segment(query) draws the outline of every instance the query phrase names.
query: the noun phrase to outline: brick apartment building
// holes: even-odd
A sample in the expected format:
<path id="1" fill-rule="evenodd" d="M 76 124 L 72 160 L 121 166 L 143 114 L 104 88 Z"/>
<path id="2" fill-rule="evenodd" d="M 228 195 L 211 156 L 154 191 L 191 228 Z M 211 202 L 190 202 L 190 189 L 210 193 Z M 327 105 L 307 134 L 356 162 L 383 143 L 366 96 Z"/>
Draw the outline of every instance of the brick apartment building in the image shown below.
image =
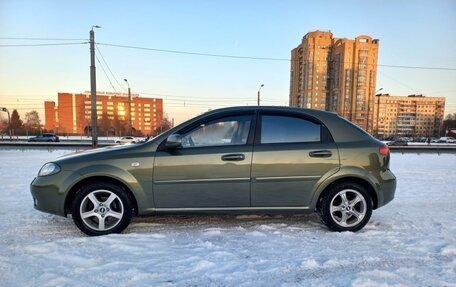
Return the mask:
<path id="1" fill-rule="evenodd" d="M 392 135 L 413 136 L 435 136 L 439 135 L 444 116 L 445 97 L 425 97 L 421 95 L 397 96 L 391 96 L 388 94 L 379 94 L 376 98 L 377 103 L 376 105 L 374 121 L 375 134 L 381 137 Z"/>
<path id="2" fill-rule="evenodd" d="M 45 129 L 53 131 L 60 134 L 69 134 L 78 135 L 86 133 L 91 125 L 91 105 L 90 92 L 76 94 L 68 93 L 58 93 L 58 105 L 52 101 L 45 101 Z M 129 122 L 129 101 L 128 94 L 123 94 L 104 92 L 97 92 L 97 116 L 99 129 L 103 132 L 118 135 L 125 135 L 128 130 Z M 161 125 L 163 120 L 163 103 L 162 99 L 141 97 L 137 94 L 131 94 L 131 119 L 133 129 L 145 135 L 152 135 L 155 129 Z"/>
<path id="3" fill-rule="evenodd" d="M 357 37 L 353 40 L 344 38 L 334 38 L 332 33 L 328 31 L 315 31 L 306 34 L 303 38 L 301 44 L 291 51 L 291 65 L 289 105 L 299 107 L 333 111 L 353 122 L 372 134 L 374 129 L 373 125 L 379 40 L 363 35 Z"/>

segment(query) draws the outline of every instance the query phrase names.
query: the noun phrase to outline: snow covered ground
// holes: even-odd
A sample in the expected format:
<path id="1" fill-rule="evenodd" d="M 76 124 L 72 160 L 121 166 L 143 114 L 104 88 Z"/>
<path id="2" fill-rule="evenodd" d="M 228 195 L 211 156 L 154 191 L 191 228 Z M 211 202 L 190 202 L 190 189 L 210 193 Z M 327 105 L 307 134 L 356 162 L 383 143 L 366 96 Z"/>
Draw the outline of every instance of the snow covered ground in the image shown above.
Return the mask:
<path id="1" fill-rule="evenodd" d="M 123 234 L 100 237 L 87 237 L 78 231 L 70 219 L 50 215 L 34 210 L 28 186 L 42 164 L 51 159 L 68 152 L 64 150 L 30 149 L 0 149 L 0 286 L 297 286 L 456 286 L 456 154 L 392 154 L 392 169 L 399 178 L 395 201 L 375 211 L 369 224 L 358 233 L 330 233 L 320 222 L 316 215 L 296 216 L 289 215 L 209 216 L 162 216 L 136 219 Z"/>

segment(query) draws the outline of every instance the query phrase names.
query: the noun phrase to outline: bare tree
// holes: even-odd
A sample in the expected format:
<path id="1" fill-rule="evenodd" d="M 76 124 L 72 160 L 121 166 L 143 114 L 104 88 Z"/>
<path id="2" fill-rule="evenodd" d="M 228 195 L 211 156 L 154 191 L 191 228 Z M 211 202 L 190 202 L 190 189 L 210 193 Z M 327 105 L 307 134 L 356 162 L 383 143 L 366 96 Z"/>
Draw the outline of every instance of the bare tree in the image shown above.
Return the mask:
<path id="1" fill-rule="evenodd" d="M 36 134 L 39 129 L 40 131 L 41 127 L 41 123 L 40 121 L 38 112 L 34 110 L 33 110 L 25 114 L 25 123 L 24 125 L 26 130 L 27 136 L 28 134 L 28 130 L 36 131 L 34 133 Z"/>
<path id="2" fill-rule="evenodd" d="M 167 119 L 169 118 L 164 117 L 162 123 L 154 130 L 153 135 L 154 136 L 155 136 L 164 132 L 172 128 L 172 122 Z"/>

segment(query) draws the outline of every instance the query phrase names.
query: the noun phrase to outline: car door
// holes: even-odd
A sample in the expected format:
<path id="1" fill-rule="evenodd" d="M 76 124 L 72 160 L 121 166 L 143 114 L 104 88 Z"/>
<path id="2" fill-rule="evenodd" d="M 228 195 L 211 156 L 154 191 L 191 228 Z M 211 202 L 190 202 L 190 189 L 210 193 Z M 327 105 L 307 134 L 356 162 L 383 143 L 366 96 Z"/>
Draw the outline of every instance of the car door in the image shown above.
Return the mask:
<path id="1" fill-rule="evenodd" d="M 314 118 L 307 118 L 299 114 L 260 113 L 255 140 L 252 167 L 251 201 L 252 207 L 305 207 L 309 205 L 318 182 L 323 175 L 337 171 L 339 167 L 339 157 L 337 148 L 326 127 Z"/>
<path id="2" fill-rule="evenodd" d="M 167 149 L 163 141 L 156 153 L 154 165 L 153 187 L 155 203 L 157 208 L 211 208 L 250 207 L 250 172 L 252 156 L 253 140 L 252 128 L 254 124 L 253 112 L 233 115 L 225 115 L 200 121 L 178 132 L 182 140 L 182 147 Z"/>

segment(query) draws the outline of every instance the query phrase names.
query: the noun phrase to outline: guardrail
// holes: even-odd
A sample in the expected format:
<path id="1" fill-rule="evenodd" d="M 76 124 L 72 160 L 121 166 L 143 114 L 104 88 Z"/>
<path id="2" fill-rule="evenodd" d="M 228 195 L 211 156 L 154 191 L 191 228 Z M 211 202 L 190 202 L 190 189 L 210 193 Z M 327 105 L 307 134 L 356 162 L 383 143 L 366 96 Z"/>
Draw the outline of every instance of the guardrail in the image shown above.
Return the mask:
<path id="1" fill-rule="evenodd" d="M 0 146 L 7 146 L 28 147 L 26 146 L 33 147 L 91 147 L 92 145 L 91 141 L 71 141 L 49 142 L 36 142 L 16 141 L 0 141 Z M 102 147 L 106 146 L 119 145 L 113 142 L 98 142 L 98 146 Z"/>
<path id="2" fill-rule="evenodd" d="M 456 153 L 456 144 L 440 145 L 434 145 L 430 144 L 432 145 L 420 145 L 398 146 L 391 146 L 389 147 L 392 153 Z"/>

